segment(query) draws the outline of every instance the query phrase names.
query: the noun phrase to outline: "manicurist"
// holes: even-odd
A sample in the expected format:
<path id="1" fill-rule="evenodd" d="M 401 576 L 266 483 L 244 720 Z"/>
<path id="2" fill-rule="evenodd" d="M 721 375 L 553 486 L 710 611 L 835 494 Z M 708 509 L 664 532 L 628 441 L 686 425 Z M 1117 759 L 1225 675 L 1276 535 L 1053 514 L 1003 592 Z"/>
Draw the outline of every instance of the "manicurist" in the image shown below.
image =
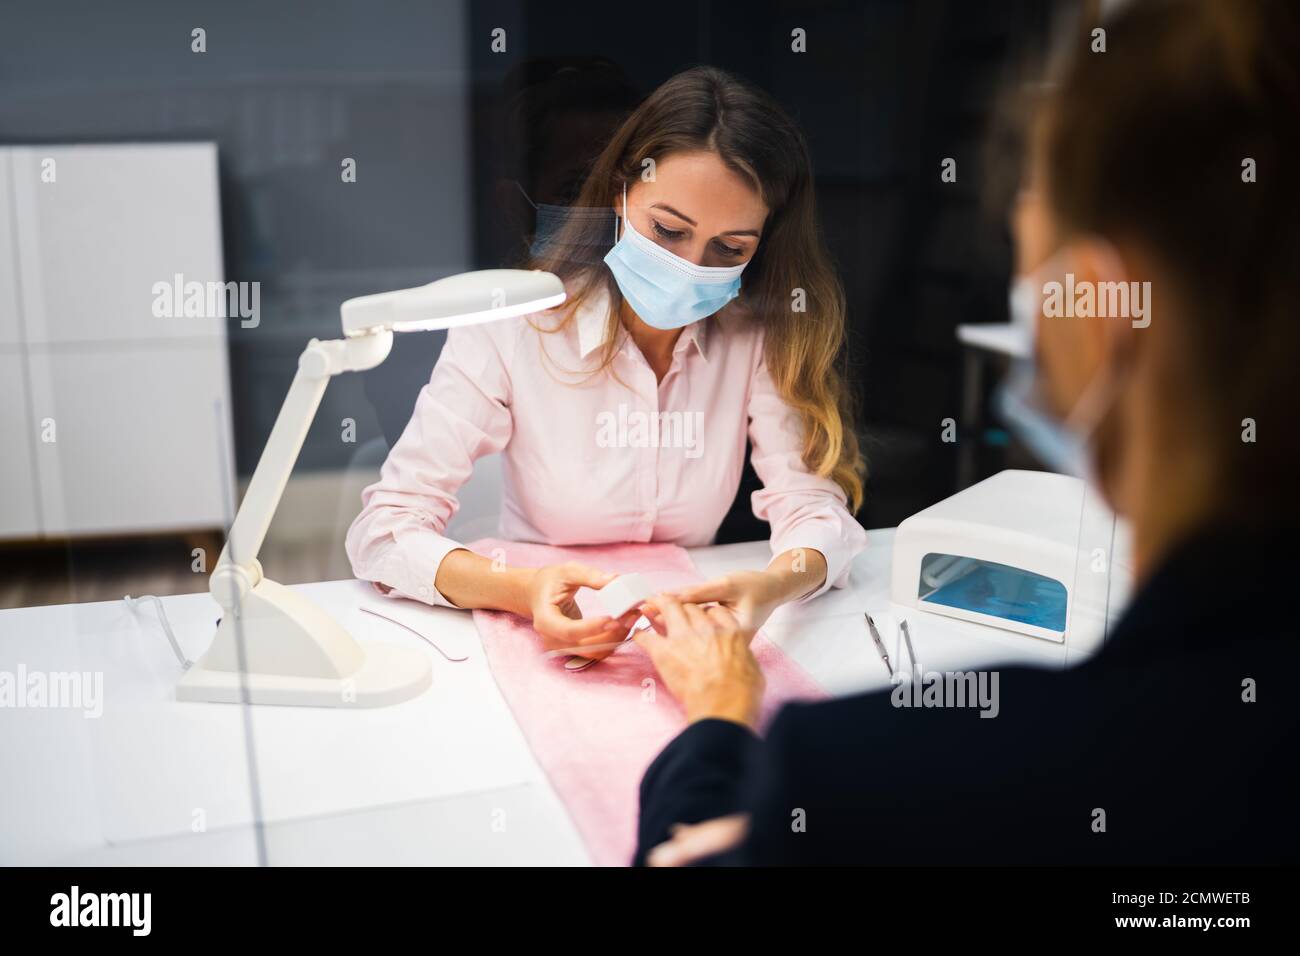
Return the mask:
<path id="1" fill-rule="evenodd" d="M 581 564 L 501 569 L 442 534 L 457 507 L 456 495 L 480 456 L 501 452 L 505 489 L 500 532 L 505 538 L 560 546 L 663 541 L 692 547 L 711 543 L 737 492 L 749 439 L 761 489 L 752 496 L 754 514 L 771 525 L 771 560 L 766 567 L 735 573 L 682 592 L 683 600 L 717 602 L 731 609 L 751 634 L 776 607 L 843 584 L 866 535 L 852 515 L 862 500 L 864 468 L 853 428 L 847 388 L 837 364 L 846 326 L 843 291 L 818 234 L 809 154 L 799 129 L 769 97 L 716 69 L 696 68 L 663 83 L 620 127 L 595 161 L 571 215 L 554 234 L 539 238 L 534 266 L 560 275 L 569 297 L 561 310 L 451 331 L 432 375 L 346 538 L 354 573 L 394 596 L 454 607 L 504 609 L 530 618 L 548 649 L 589 646 L 588 657 L 605 655 L 637 617 L 582 619 L 572 599 L 579 586 L 600 587 L 614 576 Z"/>

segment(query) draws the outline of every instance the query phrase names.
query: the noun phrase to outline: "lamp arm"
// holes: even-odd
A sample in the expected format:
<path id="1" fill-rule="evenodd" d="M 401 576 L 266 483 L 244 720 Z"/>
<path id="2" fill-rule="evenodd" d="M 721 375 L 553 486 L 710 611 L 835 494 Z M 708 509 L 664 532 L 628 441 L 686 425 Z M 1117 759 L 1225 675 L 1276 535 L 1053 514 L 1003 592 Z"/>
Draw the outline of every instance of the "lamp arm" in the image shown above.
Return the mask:
<path id="1" fill-rule="evenodd" d="M 375 367 L 387 357 L 392 345 L 392 331 L 383 330 L 364 335 L 329 341 L 311 340 L 299 358 L 298 368 L 228 534 L 227 540 L 209 581 L 210 593 L 224 609 L 235 609 L 246 592 L 258 584 L 263 575 L 257 557 L 331 376 L 350 371 L 360 371 Z"/>

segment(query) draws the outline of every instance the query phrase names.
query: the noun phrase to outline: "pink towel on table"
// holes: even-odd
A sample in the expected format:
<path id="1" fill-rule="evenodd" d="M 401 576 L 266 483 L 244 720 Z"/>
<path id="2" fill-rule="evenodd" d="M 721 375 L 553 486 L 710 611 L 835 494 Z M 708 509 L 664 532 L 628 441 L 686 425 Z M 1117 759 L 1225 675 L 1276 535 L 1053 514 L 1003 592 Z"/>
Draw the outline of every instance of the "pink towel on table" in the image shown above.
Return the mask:
<path id="1" fill-rule="evenodd" d="M 492 673 L 533 752 L 568 811 L 597 865 L 627 865 L 634 854 L 640 780 L 651 761 L 685 726 L 683 711 L 663 686 L 647 654 L 632 640 L 601 662 L 578 672 L 564 669 L 565 657 L 544 658 L 540 639 L 528 621 L 507 612 L 475 610 L 474 616 Z M 520 567 L 535 567 L 575 560 L 614 573 L 640 572 L 657 591 L 679 587 L 702 580 L 683 548 L 669 544 L 628 544 L 564 548 L 487 539 L 469 545 L 474 552 Z M 761 719 L 764 727 L 781 705 L 790 699 L 822 699 L 826 694 L 790 657 L 759 634 L 751 645 L 767 681 Z M 601 614 L 591 600 L 595 593 L 584 589 L 577 600 L 589 617 Z"/>

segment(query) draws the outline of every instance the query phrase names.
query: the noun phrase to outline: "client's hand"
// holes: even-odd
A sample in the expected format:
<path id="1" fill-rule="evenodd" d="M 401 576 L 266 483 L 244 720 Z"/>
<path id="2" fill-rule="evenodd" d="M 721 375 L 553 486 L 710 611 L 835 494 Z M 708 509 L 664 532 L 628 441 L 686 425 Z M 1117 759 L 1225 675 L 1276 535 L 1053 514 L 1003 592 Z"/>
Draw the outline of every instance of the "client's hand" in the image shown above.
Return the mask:
<path id="1" fill-rule="evenodd" d="M 664 633 L 649 629 L 637 632 L 635 639 L 646 650 L 668 689 L 682 705 L 690 722 L 712 717 L 729 720 L 752 727 L 756 725 L 764 684 L 763 676 L 749 647 L 749 635 L 743 631 L 732 612 L 720 606 L 702 608 L 694 604 L 683 604 L 669 594 L 659 594 L 646 602 L 647 608 L 656 611 Z"/>
<path id="2" fill-rule="evenodd" d="M 572 654 L 599 659 L 606 657 L 616 649 L 613 644 L 623 639 L 641 614 L 636 608 L 617 619 L 606 616 L 584 619 L 573 597 L 581 587 L 601 588 L 617 576 L 576 562 L 542 567 L 533 573 L 527 587 L 527 599 L 535 630 L 541 636 L 546 651 L 565 650 Z"/>
<path id="3" fill-rule="evenodd" d="M 735 814 L 704 821 L 695 825 L 678 824 L 671 828 L 669 839 L 653 848 L 647 855 L 646 864 L 651 867 L 682 867 L 691 865 L 705 858 L 733 849 L 744 840 L 749 828 L 749 816 L 745 814 Z"/>

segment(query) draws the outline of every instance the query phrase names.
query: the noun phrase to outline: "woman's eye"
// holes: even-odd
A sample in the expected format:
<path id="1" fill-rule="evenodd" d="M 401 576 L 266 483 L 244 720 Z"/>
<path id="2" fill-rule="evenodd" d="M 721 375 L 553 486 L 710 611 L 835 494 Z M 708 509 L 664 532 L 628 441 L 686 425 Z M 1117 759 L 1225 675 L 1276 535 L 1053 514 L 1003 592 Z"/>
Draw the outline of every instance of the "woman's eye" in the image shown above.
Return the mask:
<path id="1" fill-rule="evenodd" d="M 731 247 L 723 243 L 717 243 L 716 246 L 719 251 L 724 255 L 730 257 L 738 257 L 742 255 L 744 250 L 737 248 Z"/>
<path id="2" fill-rule="evenodd" d="M 673 241 L 682 238 L 685 232 L 679 231 L 675 231 L 667 229 L 657 221 L 654 221 L 654 230 L 656 235 L 666 240 Z"/>

